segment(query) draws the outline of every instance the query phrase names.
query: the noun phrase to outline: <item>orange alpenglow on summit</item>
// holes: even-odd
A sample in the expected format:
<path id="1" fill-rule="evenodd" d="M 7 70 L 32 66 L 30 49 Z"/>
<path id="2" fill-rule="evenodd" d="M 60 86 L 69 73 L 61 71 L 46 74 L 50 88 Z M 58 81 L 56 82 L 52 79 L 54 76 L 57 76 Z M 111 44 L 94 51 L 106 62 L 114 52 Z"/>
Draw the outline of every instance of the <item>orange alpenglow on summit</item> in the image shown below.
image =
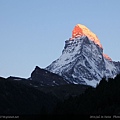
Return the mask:
<path id="1" fill-rule="evenodd" d="M 107 54 L 103 54 L 104 58 L 108 59 L 109 61 L 113 61 L 112 60 Z"/>
<path id="2" fill-rule="evenodd" d="M 73 40 L 73 38 L 81 37 L 82 36 L 86 36 L 92 41 L 96 44 L 100 46 L 99 47 L 103 49 L 101 44 L 97 36 L 85 26 L 80 24 L 77 24 L 74 28 L 72 32 L 72 38 L 69 40 Z M 110 61 L 112 61 L 112 59 L 107 55 L 103 53 L 104 58 L 105 58 Z"/>
<path id="3" fill-rule="evenodd" d="M 72 32 L 72 38 L 74 38 L 82 36 L 87 36 L 92 42 L 93 40 L 95 44 L 99 45 L 100 48 L 102 48 L 102 46 L 99 40 L 96 35 L 85 26 L 80 24 L 77 24 L 74 28 Z M 72 39 L 71 38 L 71 40 L 72 40 Z"/>

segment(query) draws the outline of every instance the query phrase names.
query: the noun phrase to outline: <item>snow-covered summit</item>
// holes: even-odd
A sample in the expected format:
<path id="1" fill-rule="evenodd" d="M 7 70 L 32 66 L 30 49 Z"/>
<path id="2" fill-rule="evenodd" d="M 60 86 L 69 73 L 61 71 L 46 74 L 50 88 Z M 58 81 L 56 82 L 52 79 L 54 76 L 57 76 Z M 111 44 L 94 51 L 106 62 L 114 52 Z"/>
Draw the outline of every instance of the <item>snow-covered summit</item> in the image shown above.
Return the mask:
<path id="1" fill-rule="evenodd" d="M 75 38 L 79 36 L 79 37 L 82 36 L 87 36 L 92 42 L 93 40 L 95 44 L 100 45 L 98 46 L 102 48 L 102 46 L 99 39 L 98 38 L 96 34 L 95 34 L 89 29 L 85 26 L 81 24 L 77 24 L 74 28 L 72 32 L 72 38 Z M 72 40 L 72 39 L 71 38 L 71 40 Z"/>
<path id="2" fill-rule="evenodd" d="M 90 85 L 95 87 L 98 82 L 104 77 L 108 78 L 115 77 L 118 72 L 113 62 L 108 60 L 103 57 L 103 49 L 99 47 L 100 46 L 96 44 L 92 41 L 87 38 L 89 37 L 83 36 L 82 37 L 74 38 L 73 40 L 69 40 L 65 41 L 65 46 L 61 56 L 46 68 L 48 70 L 54 73 L 58 74 L 71 82 L 71 83 L 84 84 Z"/>

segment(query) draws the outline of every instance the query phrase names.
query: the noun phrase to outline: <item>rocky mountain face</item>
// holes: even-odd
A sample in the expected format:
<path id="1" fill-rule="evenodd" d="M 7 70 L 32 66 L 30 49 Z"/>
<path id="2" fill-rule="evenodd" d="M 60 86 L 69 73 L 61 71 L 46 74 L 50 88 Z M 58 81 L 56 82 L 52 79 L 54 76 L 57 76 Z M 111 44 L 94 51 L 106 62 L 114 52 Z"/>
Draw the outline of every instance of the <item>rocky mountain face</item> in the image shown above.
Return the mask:
<path id="1" fill-rule="evenodd" d="M 70 82 L 66 80 L 62 77 L 58 75 L 48 71 L 44 69 L 42 69 L 37 66 L 36 66 L 35 70 L 31 73 L 31 77 L 29 78 L 30 80 L 38 82 L 41 86 L 51 86 L 62 85 L 70 83 Z"/>
<path id="2" fill-rule="evenodd" d="M 82 25 L 79 24 L 74 27 L 72 34 L 72 38 L 69 38 L 71 39 L 65 41 L 65 46 L 60 57 L 49 65 L 49 66 L 45 69 L 49 71 L 57 74 L 68 80 L 70 83 L 79 84 L 83 84 L 93 86 L 95 87 L 100 81 L 103 77 L 106 78 L 114 78 L 119 72 L 120 74 L 120 66 L 119 62 L 115 62 L 108 56 L 103 53 L 103 49 L 97 36 L 86 27 Z"/>

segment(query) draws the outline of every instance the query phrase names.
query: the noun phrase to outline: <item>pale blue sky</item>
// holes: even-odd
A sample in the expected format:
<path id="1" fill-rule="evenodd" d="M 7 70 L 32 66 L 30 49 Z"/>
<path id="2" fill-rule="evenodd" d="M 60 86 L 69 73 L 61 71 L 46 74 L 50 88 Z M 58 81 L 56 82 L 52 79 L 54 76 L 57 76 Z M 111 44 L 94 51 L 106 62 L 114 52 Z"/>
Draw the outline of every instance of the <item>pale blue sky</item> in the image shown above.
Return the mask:
<path id="1" fill-rule="evenodd" d="M 108 54 L 112 59 L 116 61 L 120 60 L 120 53 L 119 55 L 120 49 L 120 0 L 0 0 L 0 76 L 7 77 L 11 75 L 12 76 L 29 77 L 31 72 L 32 72 L 36 65 L 43 68 L 47 66 L 61 55 L 64 45 L 65 40 L 70 39 L 72 31 L 75 25 L 79 23 L 86 26 L 97 35 L 104 49 L 104 53 Z"/>

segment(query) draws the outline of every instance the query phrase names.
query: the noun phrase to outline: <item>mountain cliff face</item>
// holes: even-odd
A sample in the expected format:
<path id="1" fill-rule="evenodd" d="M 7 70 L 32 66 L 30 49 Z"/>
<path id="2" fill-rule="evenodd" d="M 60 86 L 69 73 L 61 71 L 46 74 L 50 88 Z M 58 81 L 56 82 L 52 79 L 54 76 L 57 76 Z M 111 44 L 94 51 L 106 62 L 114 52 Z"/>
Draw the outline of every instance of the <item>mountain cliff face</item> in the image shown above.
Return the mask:
<path id="1" fill-rule="evenodd" d="M 99 40 L 96 35 L 89 30 L 89 29 L 82 25 L 78 24 L 79 25 L 76 25 L 72 33 L 72 38 L 69 38 L 71 39 L 65 41 L 65 46 L 60 57 L 49 65 L 46 69 L 47 70 L 51 72 L 55 73 L 70 81 L 71 83 L 78 84 L 83 84 L 90 85 L 95 87 L 103 77 L 108 78 L 113 78 L 119 73 L 120 73 L 120 64 L 112 61 L 112 59 L 108 56 L 104 54 L 103 55 L 103 50 L 102 45 L 101 45 Z"/>
<path id="2" fill-rule="evenodd" d="M 31 77 L 29 79 L 37 82 L 42 86 L 50 86 L 63 85 L 71 83 L 70 82 L 64 79 L 60 76 L 51 72 L 48 71 L 44 69 L 42 69 L 37 66 L 36 66 L 35 70 L 31 73 Z"/>

